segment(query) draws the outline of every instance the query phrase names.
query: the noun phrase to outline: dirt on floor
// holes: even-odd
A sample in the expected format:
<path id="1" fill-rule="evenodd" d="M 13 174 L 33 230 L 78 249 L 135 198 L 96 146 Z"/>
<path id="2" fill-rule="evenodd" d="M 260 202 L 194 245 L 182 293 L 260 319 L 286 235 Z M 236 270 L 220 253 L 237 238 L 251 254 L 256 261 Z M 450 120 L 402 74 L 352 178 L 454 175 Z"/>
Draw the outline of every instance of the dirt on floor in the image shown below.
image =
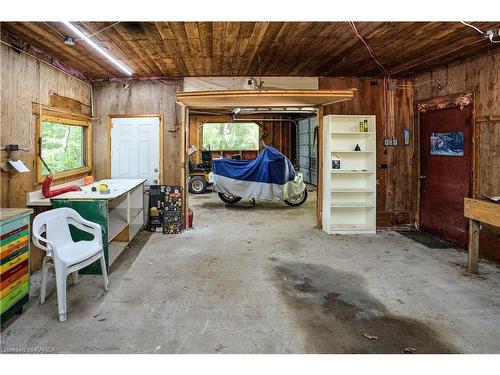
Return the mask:
<path id="1" fill-rule="evenodd" d="M 456 353 L 453 345 L 442 340 L 436 332 L 418 320 L 391 314 L 382 302 L 370 295 L 366 287 L 366 282 L 357 274 L 336 270 L 327 266 L 303 263 L 285 263 L 274 266 L 276 282 L 286 302 L 295 313 L 297 322 L 306 334 L 306 348 L 308 352 L 323 353 L 360 353 L 364 354 L 379 353 Z"/>

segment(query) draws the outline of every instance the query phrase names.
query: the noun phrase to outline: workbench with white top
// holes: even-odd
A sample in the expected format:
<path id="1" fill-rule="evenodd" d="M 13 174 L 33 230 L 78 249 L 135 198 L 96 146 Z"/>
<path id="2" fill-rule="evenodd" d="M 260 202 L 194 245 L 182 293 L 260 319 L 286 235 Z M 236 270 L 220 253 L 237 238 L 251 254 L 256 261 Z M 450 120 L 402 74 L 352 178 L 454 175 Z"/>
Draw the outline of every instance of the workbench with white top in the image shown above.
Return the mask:
<path id="1" fill-rule="evenodd" d="M 74 209 L 86 219 L 100 224 L 102 228 L 103 242 L 105 256 L 108 267 L 113 263 L 126 246 L 135 236 L 144 224 L 144 184 L 147 179 L 104 179 L 83 187 L 83 180 L 79 180 L 53 187 L 58 188 L 69 185 L 79 185 L 82 190 L 68 192 L 52 198 L 44 198 L 40 190 L 28 193 L 27 206 L 57 207 L 69 207 Z M 75 241 L 88 239 L 84 233 L 72 227 L 72 235 Z M 94 264 L 83 270 L 88 273 L 100 273 L 100 268 Z M 100 184 L 107 184 L 110 193 L 102 193 L 97 189 Z M 94 186 L 97 191 L 91 191 Z"/>

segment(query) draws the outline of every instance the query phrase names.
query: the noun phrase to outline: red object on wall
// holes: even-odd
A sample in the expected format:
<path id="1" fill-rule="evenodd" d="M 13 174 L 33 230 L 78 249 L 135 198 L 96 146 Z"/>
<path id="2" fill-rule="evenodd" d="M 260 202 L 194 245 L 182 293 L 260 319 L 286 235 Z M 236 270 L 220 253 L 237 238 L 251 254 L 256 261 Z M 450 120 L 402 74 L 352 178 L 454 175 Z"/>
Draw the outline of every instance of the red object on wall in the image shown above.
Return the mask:
<path id="1" fill-rule="evenodd" d="M 49 198 L 57 196 L 67 192 L 73 191 L 77 191 L 81 190 L 79 186 L 75 185 L 73 185 L 57 189 L 55 189 L 51 190 L 50 187 L 53 179 L 52 175 L 47 175 L 44 180 L 42 184 L 42 193 L 45 198 Z"/>

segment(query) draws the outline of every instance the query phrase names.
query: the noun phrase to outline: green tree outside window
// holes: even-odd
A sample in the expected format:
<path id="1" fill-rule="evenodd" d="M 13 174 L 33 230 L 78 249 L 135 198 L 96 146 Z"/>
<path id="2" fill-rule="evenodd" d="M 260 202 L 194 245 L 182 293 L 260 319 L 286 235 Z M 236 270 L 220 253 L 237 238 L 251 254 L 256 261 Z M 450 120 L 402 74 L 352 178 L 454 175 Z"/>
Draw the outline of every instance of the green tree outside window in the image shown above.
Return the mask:
<path id="1" fill-rule="evenodd" d="M 41 154 L 53 174 L 85 167 L 84 160 L 84 126 L 69 125 L 61 123 L 42 121 L 41 132 Z M 48 175 L 47 169 L 42 164 L 42 175 Z"/>
<path id="2" fill-rule="evenodd" d="M 207 123 L 203 125 L 203 148 L 206 150 L 216 150 L 220 151 L 224 150 L 233 151 L 259 150 L 259 126 L 255 123 Z"/>

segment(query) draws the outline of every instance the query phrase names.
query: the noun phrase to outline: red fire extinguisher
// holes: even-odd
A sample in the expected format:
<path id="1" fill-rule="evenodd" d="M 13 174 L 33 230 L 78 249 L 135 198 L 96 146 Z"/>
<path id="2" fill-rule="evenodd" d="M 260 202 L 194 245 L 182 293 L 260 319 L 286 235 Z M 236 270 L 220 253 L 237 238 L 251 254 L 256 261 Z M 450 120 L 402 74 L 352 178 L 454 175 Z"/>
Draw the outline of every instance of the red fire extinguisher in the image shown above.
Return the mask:
<path id="1" fill-rule="evenodd" d="M 193 212 L 189 207 L 188 212 L 188 228 L 193 228 Z"/>

